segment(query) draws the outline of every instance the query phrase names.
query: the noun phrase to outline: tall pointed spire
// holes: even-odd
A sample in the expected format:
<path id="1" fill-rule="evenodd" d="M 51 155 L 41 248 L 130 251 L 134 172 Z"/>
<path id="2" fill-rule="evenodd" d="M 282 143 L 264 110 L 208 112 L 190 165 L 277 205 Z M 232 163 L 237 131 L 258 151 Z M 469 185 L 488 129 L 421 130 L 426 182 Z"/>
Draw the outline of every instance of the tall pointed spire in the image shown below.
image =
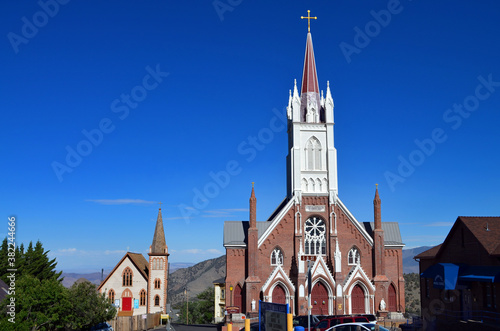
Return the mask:
<path id="1" fill-rule="evenodd" d="M 301 93 L 314 92 L 319 94 L 319 88 L 316 67 L 312 39 L 310 31 L 307 36 L 304 65 L 303 72 L 303 78 L 302 82 Z"/>
<path id="2" fill-rule="evenodd" d="M 252 181 L 252 188 L 250 200 L 250 220 L 249 224 L 250 228 L 256 228 L 256 199 L 254 189 L 254 184 Z"/>
<path id="3" fill-rule="evenodd" d="M 376 188 L 375 197 L 373 202 L 374 206 L 374 228 L 377 229 L 382 229 L 381 222 L 381 202 L 378 191 L 378 184 L 376 184 Z"/>
<path id="4" fill-rule="evenodd" d="M 150 254 L 163 254 L 167 253 L 167 248 L 165 238 L 164 229 L 163 225 L 162 218 L 161 208 L 159 208 L 155 230 L 153 239 L 151 247 L 151 251 Z"/>
<path id="5" fill-rule="evenodd" d="M 301 121 L 307 122 L 320 123 L 320 106 L 321 108 L 320 100 L 319 87 L 317 74 L 314 53 L 311 33 L 309 32 L 307 36 L 305 55 L 301 91 Z"/>

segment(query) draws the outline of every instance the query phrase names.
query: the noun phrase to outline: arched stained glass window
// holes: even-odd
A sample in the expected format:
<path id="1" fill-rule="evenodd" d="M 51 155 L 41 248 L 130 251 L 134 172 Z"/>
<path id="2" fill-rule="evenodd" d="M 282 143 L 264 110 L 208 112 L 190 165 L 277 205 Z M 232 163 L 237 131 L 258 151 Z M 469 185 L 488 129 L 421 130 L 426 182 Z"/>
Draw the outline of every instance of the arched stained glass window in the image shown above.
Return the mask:
<path id="1" fill-rule="evenodd" d="M 276 265 L 283 265 L 283 254 L 279 248 L 275 248 L 271 254 L 271 265 L 275 266 Z"/>
<path id="2" fill-rule="evenodd" d="M 316 255 L 326 255 L 326 240 L 325 236 L 326 230 L 326 226 L 324 221 L 318 217 L 313 217 L 308 219 L 305 223 L 305 254 Z"/>
<path id="3" fill-rule="evenodd" d="M 348 264 L 351 265 L 355 265 L 360 264 L 360 256 L 359 252 L 357 248 L 354 247 L 349 251 L 348 256 Z"/>

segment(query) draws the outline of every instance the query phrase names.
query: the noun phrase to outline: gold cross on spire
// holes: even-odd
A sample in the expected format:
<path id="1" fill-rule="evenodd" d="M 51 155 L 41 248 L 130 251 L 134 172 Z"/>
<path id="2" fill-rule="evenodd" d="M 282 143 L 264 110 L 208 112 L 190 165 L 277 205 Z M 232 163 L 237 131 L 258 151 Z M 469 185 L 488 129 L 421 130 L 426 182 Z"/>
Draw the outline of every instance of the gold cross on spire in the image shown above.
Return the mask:
<path id="1" fill-rule="evenodd" d="M 159 206 L 160 210 L 161 208 L 162 202 L 158 202 Z"/>
<path id="2" fill-rule="evenodd" d="M 310 32 L 310 19 L 317 19 L 317 17 L 311 17 L 310 14 L 310 10 L 307 10 L 308 14 L 308 16 L 307 17 L 301 16 L 301 19 L 308 19 L 308 32 Z"/>

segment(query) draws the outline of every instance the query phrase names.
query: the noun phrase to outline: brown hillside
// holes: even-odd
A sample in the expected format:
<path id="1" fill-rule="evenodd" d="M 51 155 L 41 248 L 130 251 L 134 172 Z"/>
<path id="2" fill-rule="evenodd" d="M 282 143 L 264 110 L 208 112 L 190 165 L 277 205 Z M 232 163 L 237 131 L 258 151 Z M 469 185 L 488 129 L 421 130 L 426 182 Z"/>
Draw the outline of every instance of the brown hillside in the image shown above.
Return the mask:
<path id="1" fill-rule="evenodd" d="M 184 287 L 187 287 L 189 299 L 191 300 L 204 290 L 209 287 L 213 288 L 213 282 L 218 279 L 225 277 L 226 266 L 225 265 L 225 255 L 218 258 L 207 260 L 199 263 L 191 267 L 179 269 L 169 275 L 168 302 L 174 306 L 185 301 Z"/>

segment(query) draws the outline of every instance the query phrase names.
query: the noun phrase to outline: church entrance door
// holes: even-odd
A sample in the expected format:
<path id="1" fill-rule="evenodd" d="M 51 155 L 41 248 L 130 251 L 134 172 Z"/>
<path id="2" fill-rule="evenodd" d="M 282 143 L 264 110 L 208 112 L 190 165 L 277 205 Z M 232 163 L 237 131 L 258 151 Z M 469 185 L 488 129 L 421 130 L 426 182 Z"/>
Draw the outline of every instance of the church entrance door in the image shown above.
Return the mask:
<path id="1" fill-rule="evenodd" d="M 285 291 L 282 286 L 278 285 L 273 289 L 272 296 L 272 301 L 273 303 L 286 304 L 286 295 Z"/>
<path id="2" fill-rule="evenodd" d="M 234 291 L 233 296 L 234 294 L 234 306 L 239 307 L 240 309 L 240 313 L 244 313 L 245 311 L 243 304 L 244 300 L 243 295 L 243 291 L 242 287 L 238 284 L 235 288 Z"/>
<path id="3" fill-rule="evenodd" d="M 363 289 L 358 285 L 356 285 L 353 289 L 351 295 L 352 310 L 352 314 L 364 314 L 365 312 L 365 298 Z"/>
<path id="4" fill-rule="evenodd" d="M 132 298 L 130 297 L 123 297 L 122 300 L 122 311 L 131 311 L 132 309 Z"/>
<path id="5" fill-rule="evenodd" d="M 311 294 L 311 303 L 312 307 L 311 314 L 316 315 L 329 315 L 328 308 L 328 292 L 325 286 L 321 282 L 317 282 L 313 287 Z"/>
<path id="6" fill-rule="evenodd" d="M 392 312 L 393 312 L 397 311 L 397 307 L 396 292 L 395 288 L 393 284 L 392 283 L 389 287 L 388 292 L 388 310 Z"/>

